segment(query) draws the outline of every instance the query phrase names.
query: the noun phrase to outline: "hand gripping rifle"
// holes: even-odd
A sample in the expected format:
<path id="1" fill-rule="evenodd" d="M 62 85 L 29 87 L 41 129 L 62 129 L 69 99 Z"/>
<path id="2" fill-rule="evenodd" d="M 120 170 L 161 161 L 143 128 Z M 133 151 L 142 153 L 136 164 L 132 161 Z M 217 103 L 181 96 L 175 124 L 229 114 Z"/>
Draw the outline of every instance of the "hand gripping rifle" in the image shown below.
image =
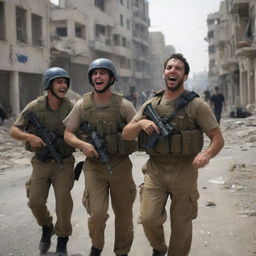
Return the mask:
<path id="1" fill-rule="evenodd" d="M 83 121 L 81 124 L 80 129 L 87 133 L 88 135 L 88 140 L 94 147 L 98 153 L 99 155 L 99 159 L 102 163 L 106 165 L 107 169 L 111 175 L 112 173 L 111 168 L 109 164 L 109 158 L 107 154 L 106 145 L 105 141 L 104 140 L 90 125 L 87 121 Z"/>
<path id="2" fill-rule="evenodd" d="M 149 136 L 148 141 L 146 147 L 148 149 L 152 149 L 153 147 L 159 139 L 163 138 L 171 134 L 175 128 L 169 123 L 167 118 L 163 119 L 160 118 L 160 117 L 153 107 L 151 103 L 149 103 L 145 108 L 142 114 L 152 121 L 157 125 L 160 131 L 160 132 L 158 135 L 155 131 L 153 135 Z"/>
<path id="3" fill-rule="evenodd" d="M 54 141 L 57 137 L 57 135 L 53 132 L 52 131 L 45 128 L 43 126 L 40 122 L 38 118 L 33 112 L 29 112 L 27 116 L 28 117 L 28 121 L 37 129 L 39 136 L 44 142 L 46 145 L 40 152 L 38 155 L 38 160 L 41 160 L 39 161 L 44 162 L 45 159 L 48 154 L 50 153 L 50 154 L 63 169 L 63 160 L 61 156 L 56 150 L 53 144 Z"/>

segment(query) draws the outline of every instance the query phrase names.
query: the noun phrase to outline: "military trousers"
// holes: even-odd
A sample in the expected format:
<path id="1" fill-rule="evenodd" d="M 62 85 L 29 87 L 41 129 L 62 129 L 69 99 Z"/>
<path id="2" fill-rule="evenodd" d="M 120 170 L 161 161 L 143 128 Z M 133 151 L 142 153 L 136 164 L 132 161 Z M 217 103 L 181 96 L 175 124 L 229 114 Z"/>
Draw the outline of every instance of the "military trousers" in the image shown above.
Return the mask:
<path id="1" fill-rule="evenodd" d="M 144 229 L 145 234 L 149 241 L 151 246 L 158 251 L 165 252 L 168 250 L 168 256 L 187 256 L 190 250 L 192 238 L 192 220 L 196 218 L 198 209 L 197 202 L 199 196 L 197 188 L 197 182 L 198 172 L 196 168 L 194 168 L 191 162 L 172 163 L 168 163 L 168 161 L 150 158 L 143 168 L 144 176 L 144 183 L 141 187 L 140 196 L 141 201 L 140 210 L 140 219 Z M 164 224 L 167 218 L 166 205 L 169 195 L 171 199 L 170 209 L 171 227 L 171 234 L 168 248 L 166 244 L 163 224 Z"/>
<path id="2" fill-rule="evenodd" d="M 31 209 L 33 214 L 37 221 L 40 226 L 49 225 L 53 222 L 53 218 L 48 209 L 46 204 L 49 193 L 50 188 L 52 184 L 55 196 L 56 221 L 55 226 L 55 232 L 57 236 L 70 236 L 72 232 L 71 217 L 73 206 L 73 201 L 71 195 L 71 189 L 73 188 L 74 180 L 74 160 L 73 156 L 68 157 L 63 160 L 64 162 L 63 169 L 53 160 L 49 160 L 44 163 L 40 161 L 34 156 L 31 160 L 32 165 L 33 169 L 32 174 L 30 179 L 26 184 L 28 200 L 28 205 Z"/>
<path id="3" fill-rule="evenodd" d="M 105 166 L 98 162 L 86 160 L 84 165 L 85 183 L 85 188 L 83 198 L 83 203 L 89 215 L 88 224 L 89 234 L 91 238 L 93 246 L 99 249 L 103 249 L 104 245 L 104 233 L 106 224 L 108 217 L 109 198 L 111 198 L 112 207 L 115 217 L 115 229 L 114 252 L 118 255 L 128 254 L 130 250 L 133 240 L 133 215 L 132 210 L 136 195 L 136 187 L 132 175 L 132 165 L 128 156 L 120 156 L 120 160 L 110 163 L 112 170 L 112 174 L 110 174 Z"/>

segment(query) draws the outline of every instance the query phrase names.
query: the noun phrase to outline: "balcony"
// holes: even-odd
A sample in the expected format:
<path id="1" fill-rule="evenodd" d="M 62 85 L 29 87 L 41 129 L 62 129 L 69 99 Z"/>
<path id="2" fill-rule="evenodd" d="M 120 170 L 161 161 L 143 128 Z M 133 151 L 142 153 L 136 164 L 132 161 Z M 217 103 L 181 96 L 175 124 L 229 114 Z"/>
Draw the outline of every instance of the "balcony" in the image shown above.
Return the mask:
<path id="1" fill-rule="evenodd" d="M 242 41 L 237 44 L 237 48 L 236 53 L 235 51 L 236 56 L 241 57 L 241 56 L 248 57 L 255 57 L 256 55 L 256 44 L 251 44 L 250 42 Z"/>
<path id="2" fill-rule="evenodd" d="M 233 13 L 237 13 L 239 9 L 248 9 L 249 4 L 250 0 L 231 0 L 230 4 L 229 8 L 230 6 L 230 13 L 235 14 Z"/>
<path id="3" fill-rule="evenodd" d="M 221 68 L 224 70 L 229 71 L 233 70 L 238 69 L 238 60 L 233 58 L 227 58 L 226 60 L 221 63 Z"/>
<path id="4" fill-rule="evenodd" d="M 215 33 L 215 43 L 219 46 L 224 46 L 225 44 L 228 40 L 228 34 L 227 27 L 223 25 L 221 25 L 217 27 Z"/>

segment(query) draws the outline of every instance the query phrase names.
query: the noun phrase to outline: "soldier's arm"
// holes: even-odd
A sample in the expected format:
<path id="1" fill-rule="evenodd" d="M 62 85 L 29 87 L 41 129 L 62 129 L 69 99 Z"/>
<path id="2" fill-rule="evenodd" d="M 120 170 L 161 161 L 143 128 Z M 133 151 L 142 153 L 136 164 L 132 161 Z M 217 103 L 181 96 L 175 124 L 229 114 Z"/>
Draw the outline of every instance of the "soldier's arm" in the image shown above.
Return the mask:
<path id="1" fill-rule="evenodd" d="M 81 150 L 85 156 L 90 157 L 98 157 L 98 153 L 97 152 L 93 146 L 93 145 L 84 141 L 79 139 L 72 131 L 67 128 L 66 127 L 64 134 L 64 138 L 67 143 L 71 146 L 73 147 Z"/>
<path id="2" fill-rule="evenodd" d="M 35 148 L 39 147 L 46 146 L 46 145 L 41 138 L 37 136 L 26 132 L 17 127 L 18 126 L 13 125 L 9 131 L 9 135 L 13 138 L 20 141 L 27 142 L 31 145 L 31 147 Z"/>
<path id="3" fill-rule="evenodd" d="M 223 147 L 224 145 L 224 139 L 222 135 L 221 131 L 219 127 L 216 128 L 208 132 L 207 135 L 210 139 L 211 140 L 210 144 L 206 150 L 207 151 L 201 152 L 194 158 L 194 159 L 193 163 L 196 168 L 201 168 L 207 165 L 211 159 L 217 155 Z"/>

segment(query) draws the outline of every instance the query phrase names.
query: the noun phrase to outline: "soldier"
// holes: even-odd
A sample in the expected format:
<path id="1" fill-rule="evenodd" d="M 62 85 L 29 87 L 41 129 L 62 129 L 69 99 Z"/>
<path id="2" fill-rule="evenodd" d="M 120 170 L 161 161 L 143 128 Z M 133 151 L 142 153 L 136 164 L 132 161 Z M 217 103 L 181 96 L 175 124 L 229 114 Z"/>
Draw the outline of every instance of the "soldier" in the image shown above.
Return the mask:
<path id="1" fill-rule="evenodd" d="M 133 241 L 133 220 L 132 209 L 136 194 L 136 189 L 132 174 L 132 165 L 128 155 L 136 150 L 136 142 L 126 142 L 121 139 L 121 133 L 123 128 L 132 118 L 135 114 L 135 109 L 133 105 L 121 95 L 111 91 L 111 85 L 118 80 L 116 69 L 113 63 L 108 59 L 100 58 L 95 60 L 89 65 L 88 74 L 89 81 L 92 86 L 94 91 L 84 95 L 82 99 L 77 102 L 69 115 L 64 121 L 66 128 L 64 136 L 65 140 L 72 146 L 81 150 L 85 154 L 86 158 L 83 168 L 85 177 L 85 188 L 83 198 L 83 203 L 89 215 L 88 224 L 89 232 L 92 242 L 90 256 L 100 256 L 104 245 L 104 233 L 106 222 L 109 216 L 107 213 L 109 204 L 109 194 L 111 197 L 112 206 L 115 216 L 115 232 L 114 251 L 116 255 L 123 256 L 128 255 Z M 104 139 L 112 173 L 111 175 L 105 166 L 98 158 L 99 154 L 88 140 L 80 139 L 73 133 L 79 130 L 80 126 L 83 121 L 87 121 L 94 130 Z"/>
<path id="2" fill-rule="evenodd" d="M 174 54 L 166 60 L 164 67 L 164 72 L 163 76 L 166 84 L 166 89 L 158 93 L 151 99 L 145 102 L 131 122 L 124 128 L 122 136 L 124 139 L 133 140 L 140 134 L 139 138 L 143 147 L 147 140 L 153 136 L 161 134 L 160 128 L 151 120 L 145 118 L 145 110 L 149 103 L 151 104 L 163 122 L 173 129 L 171 134 L 158 141 L 153 147 L 146 150 L 150 157 L 146 164 L 143 166 L 144 180 L 144 184 L 141 191 L 141 222 L 143 226 L 145 234 L 153 248 L 153 256 L 164 256 L 168 250 L 168 256 L 187 256 L 190 250 L 192 237 L 192 221 L 197 215 L 197 200 L 199 196 L 197 186 L 198 169 L 208 164 L 210 160 L 220 151 L 224 144 L 223 138 L 218 124 L 210 107 L 204 100 L 197 97 L 195 93 L 184 90 L 184 81 L 188 78 L 189 70 L 189 65 L 184 57 L 180 54 Z M 166 212 L 165 207 L 169 195 L 172 201 L 170 210 L 171 222 L 171 236 L 168 249 L 165 241 L 163 224 L 166 220 Z M 211 141 L 210 145 L 206 150 L 201 152 L 203 141 L 203 132 L 207 134 Z"/>
<path id="3" fill-rule="evenodd" d="M 42 228 L 42 236 L 39 245 L 39 251 L 43 254 L 49 250 L 51 243 L 51 238 L 54 233 L 58 236 L 57 246 L 56 251 L 58 256 L 63 256 L 67 255 L 66 247 L 68 239 L 72 232 L 71 219 L 73 204 L 71 196 L 71 192 L 74 182 L 74 174 L 73 170 L 74 162 L 74 157 L 72 156 L 73 148 L 68 145 L 64 140 L 63 136 L 65 127 L 62 122 L 71 110 L 73 105 L 65 96 L 68 90 L 70 83 L 70 75 L 63 69 L 56 66 L 45 71 L 43 78 L 43 89 L 47 91 L 47 96 L 41 96 L 29 103 L 20 114 L 10 130 L 10 136 L 15 139 L 25 142 L 26 149 L 35 152 L 31 160 L 33 169 L 31 177 L 27 184 L 29 191 L 27 189 L 28 203 L 37 222 Z M 56 134 L 53 144 L 54 148 L 63 163 L 61 166 L 55 159 L 53 155 L 46 150 L 46 143 L 43 139 L 40 130 L 35 127 L 31 122 L 29 118 L 30 112 L 36 116 L 43 127 L 51 131 L 54 138 Z M 57 219 L 54 228 L 53 219 L 46 205 L 49 191 L 51 184 L 55 192 L 56 216 Z M 42 159 L 42 153 L 45 155 Z"/>

